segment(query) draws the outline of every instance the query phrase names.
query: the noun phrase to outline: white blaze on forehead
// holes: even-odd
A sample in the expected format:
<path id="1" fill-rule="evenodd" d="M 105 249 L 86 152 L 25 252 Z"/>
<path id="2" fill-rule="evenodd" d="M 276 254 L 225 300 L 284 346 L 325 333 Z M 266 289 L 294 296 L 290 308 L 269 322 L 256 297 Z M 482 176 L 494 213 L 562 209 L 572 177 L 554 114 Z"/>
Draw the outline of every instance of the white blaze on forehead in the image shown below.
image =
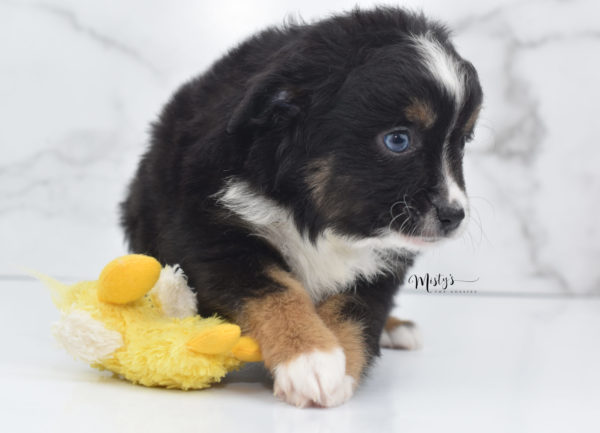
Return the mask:
<path id="1" fill-rule="evenodd" d="M 460 107 L 463 103 L 465 91 L 465 86 L 464 73 L 461 66 L 455 56 L 450 52 L 429 32 L 427 33 L 413 36 L 415 46 L 420 55 L 424 65 L 436 81 L 441 84 L 446 91 L 454 97 L 456 106 Z"/>
<path id="2" fill-rule="evenodd" d="M 456 110 L 453 121 L 448 129 L 447 135 L 452 131 L 456 118 L 465 98 L 466 91 L 465 72 L 455 55 L 445 47 L 434 36 L 431 32 L 419 35 L 413 35 L 413 41 L 424 65 L 435 80 L 454 98 Z M 457 202 L 462 205 L 467 213 L 468 201 L 465 192 L 461 189 L 452 175 L 448 153 L 448 137 L 446 137 L 442 158 L 442 168 L 448 194 L 448 203 Z"/>

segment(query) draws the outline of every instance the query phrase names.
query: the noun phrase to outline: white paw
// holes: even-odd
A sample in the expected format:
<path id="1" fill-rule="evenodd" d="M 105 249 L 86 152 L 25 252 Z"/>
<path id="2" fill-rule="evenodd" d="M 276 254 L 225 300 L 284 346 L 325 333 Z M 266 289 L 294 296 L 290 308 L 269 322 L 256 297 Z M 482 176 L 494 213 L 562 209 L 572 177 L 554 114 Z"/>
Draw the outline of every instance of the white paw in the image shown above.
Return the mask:
<path id="1" fill-rule="evenodd" d="M 411 322 L 406 322 L 388 330 L 384 330 L 380 339 L 380 346 L 383 347 L 396 349 L 413 350 L 420 349 L 422 346 L 422 339 L 421 334 L 417 326 Z"/>
<path id="2" fill-rule="evenodd" d="M 351 397 L 354 389 L 355 381 L 351 376 L 345 374 L 345 356 L 343 350 L 338 347 L 330 351 L 315 350 L 298 356 L 289 362 L 277 365 L 273 370 L 274 378 L 274 395 L 290 404 L 300 407 L 313 406 L 331 407 L 341 405 Z"/>

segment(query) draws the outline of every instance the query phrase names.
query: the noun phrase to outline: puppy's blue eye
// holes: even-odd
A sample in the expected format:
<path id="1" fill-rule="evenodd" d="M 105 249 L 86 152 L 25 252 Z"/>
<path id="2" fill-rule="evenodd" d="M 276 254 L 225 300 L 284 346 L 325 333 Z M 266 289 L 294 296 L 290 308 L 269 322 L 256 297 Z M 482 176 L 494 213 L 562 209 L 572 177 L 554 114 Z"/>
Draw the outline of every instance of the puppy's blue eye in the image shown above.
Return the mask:
<path id="1" fill-rule="evenodd" d="M 404 130 L 397 130 L 386 134 L 383 136 L 383 140 L 386 147 L 393 152 L 397 153 L 404 152 L 410 145 L 410 136 L 408 132 Z"/>

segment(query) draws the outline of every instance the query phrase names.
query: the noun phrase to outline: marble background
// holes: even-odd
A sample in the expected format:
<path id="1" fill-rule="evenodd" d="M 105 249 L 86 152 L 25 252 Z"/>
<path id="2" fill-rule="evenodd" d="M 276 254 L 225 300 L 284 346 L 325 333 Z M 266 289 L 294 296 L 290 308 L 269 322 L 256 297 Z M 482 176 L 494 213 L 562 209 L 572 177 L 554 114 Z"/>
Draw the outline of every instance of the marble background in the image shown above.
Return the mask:
<path id="1" fill-rule="evenodd" d="M 285 16 L 298 15 L 309 20 L 358 5 L 368 6 L 376 2 L 334 1 L 221 1 L 217 2 L 134 0 L 107 2 L 72 0 L 0 0 L 0 279 L 17 278 L 23 265 L 64 278 L 94 278 L 105 262 L 125 252 L 116 209 L 147 140 L 148 125 L 177 86 L 206 67 L 229 47 L 265 25 L 280 23 Z M 600 295 L 600 235 L 597 223 L 600 209 L 600 147 L 595 133 L 600 95 L 600 3 L 596 0 L 550 0 L 528 1 L 488 0 L 410 0 L 402 3 L 445 21 L 455 30 L 455 42 L 460 52 L 478 67 L 486 97 L 482 118 L 466 156 L 466 177 L 474 211 L 467 235 L 423 256 L 414 272 L 451 273 L 457 278 L 480 280 L 458 289 L 476 290 L 481 294 L 541 295 L 545 294 Z"/>

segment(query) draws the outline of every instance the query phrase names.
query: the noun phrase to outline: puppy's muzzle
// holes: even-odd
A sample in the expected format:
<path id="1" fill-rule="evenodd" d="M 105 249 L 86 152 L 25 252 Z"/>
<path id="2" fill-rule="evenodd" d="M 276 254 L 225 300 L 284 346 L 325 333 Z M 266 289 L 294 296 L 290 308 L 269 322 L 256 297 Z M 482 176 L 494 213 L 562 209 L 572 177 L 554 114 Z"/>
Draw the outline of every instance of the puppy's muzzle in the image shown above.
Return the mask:
<path id="1" fill-rule="evenodd" d="M 456 202 L 449 204 L 444 204 L 439 206 L 435 206 L 437 216 L 439 221 L 440 229 L 444 235 L 448 235 L 457 228 L 461 223 L 465 217 L 465 213 L 464 209 L 461 205 Z"/>
<path id="2" fill-rule="evenodd" d="M 464 207 L 456 200 L 449 201 L 447 198 L 443 198 L 438 195 L 430 198 L 430 199 L 436 219 L 437 226 L 439 233 L 443 236 L 449 236 L 458 228 L 464 219 L 466 214 Z"/>

